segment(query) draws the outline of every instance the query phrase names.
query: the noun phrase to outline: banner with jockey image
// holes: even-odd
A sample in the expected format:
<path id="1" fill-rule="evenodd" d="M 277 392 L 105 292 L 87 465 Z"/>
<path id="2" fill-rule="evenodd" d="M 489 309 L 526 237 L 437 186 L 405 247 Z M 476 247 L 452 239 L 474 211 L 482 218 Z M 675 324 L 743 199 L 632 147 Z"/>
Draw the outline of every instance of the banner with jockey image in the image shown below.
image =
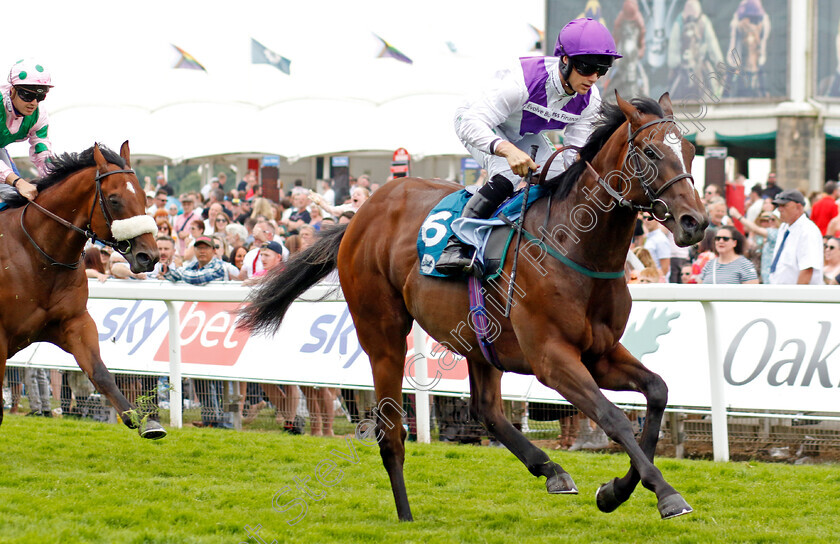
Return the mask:
<path id="1" fill-rule="evenodd" d="M 279 331 L 273 337 L 253 336 L 235 327 L 235 311 L 239 303 L 199 302 L 173 303 L 179 314 L 183 376 L 188 377 L 372 389 L 370 364 L 356 337 L 355 328 L 344 302 L 295 302 Z M 728 302 L 715 304 L 726 400 L 729 409 L 836 411 L 840 376 L 840 327 L 835 326 L 836 307 L 832 304 Z M 704 312 L 699 302 L 654 302 L 636 301 L 622 343 L 649 368 L 662 376 L 669 388 L 669 406 L 708 407 L 711 403 L 709 363 Z M 91 299 L 88 306 L 99 332 L 102 357 L 110 370 L 119 373 L 169 374 L 168 315 L 163 301 Z M 406 393 L 418 388 L 428 389 L 434 394 L 468 396 L 469 384 L 466 361 L 426 335 L 427 377 L 416 375 L 419 354 L 415 354 L 413 336 L 409 334 L 403 385 Z M 78 369 L 72 357 L 51 344 L 38 344 L 23 350 L 8 361 L 13 366 Z M 502 392 L 505 399 L 557 402 L 562 398 L 532 377 L 507 373 L 502 378 Z M 642 395 L 632 392 L 605 392 L 612 401 L 630 404 L 643 403 Z M 472 331 L 465 325 L 459 332 L 464 339 Z"/>
<path id="2" fill-rule="evenodd" d="M 611 97 L 616 89 L 625 97 L 648 96 L 657 97 L 668 90 L 674 103 L 685 102 L 715 103 L 729 100 L 741 102 L 752 99 L 782 98 L 787 96 L 789 8 L 795 5 L 785 0 L 716 0 L 712 2 L 696 0 L 566 0 L 547 2 L 546 50 L 550 55 L 560 29 L 570 20 L 580 17 L 590 17 L 601 22 L 612 32 L 618 52 L 623 55 L 598 83 L 602 96 Z"/>

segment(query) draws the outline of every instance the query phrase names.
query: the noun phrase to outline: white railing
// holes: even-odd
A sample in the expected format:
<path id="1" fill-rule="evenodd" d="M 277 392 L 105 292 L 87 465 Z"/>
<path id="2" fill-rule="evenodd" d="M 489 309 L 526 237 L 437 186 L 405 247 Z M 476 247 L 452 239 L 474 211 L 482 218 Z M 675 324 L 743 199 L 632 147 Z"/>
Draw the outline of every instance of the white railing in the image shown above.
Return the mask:
<path id="1" fill-rule="evenodd" d="M 729 449 L 727 427 L 728 402 L 726 397 L 720 334 L 715 324 L 719 318 L 715 302 L 816 303 L 840 303 L 840 288 L 829 286 L 769 286 L 765 285 L 733 286 L 688 286 L 660 284 L 656 285 L 631 285 L 630 290 L 634 300 L 665 302 L 700 302 L 705 313 L 708 354 L 708 371 L 711 385 L 710 398 L 715 460 L 729 460 Z M 112 282 L 100 283 L 91 281 L 89 297 L 101 299 L 144 300 L 162 301 L 167 305 L 169 324 L 169 377 L 172 388 L 170 394 L 171 424 L 176 427 L 182 426 L 182 412 L 180 333 L 181 327 L 178 314 L 172 303 L 176 301 L 220 302 L 243 302 L 250 290 L 237 283 L 216 284 L 200 287 L 151 281 Z M 429 391 L 417 390 L 418 439 L 423 442 L 429 442 Z M 314 300 L 326 295 L 328 301 L 343 301 L 343 294 L 332 285 L 320 285 L 305 294 L 303 300 Z M 426 376 L 426 357 L 417 360 L 417 376 Z M 423 346 L 421 328 L 414 326 L 415 346 Z M 785 409 L 796 410 L 794 405 Z"/>

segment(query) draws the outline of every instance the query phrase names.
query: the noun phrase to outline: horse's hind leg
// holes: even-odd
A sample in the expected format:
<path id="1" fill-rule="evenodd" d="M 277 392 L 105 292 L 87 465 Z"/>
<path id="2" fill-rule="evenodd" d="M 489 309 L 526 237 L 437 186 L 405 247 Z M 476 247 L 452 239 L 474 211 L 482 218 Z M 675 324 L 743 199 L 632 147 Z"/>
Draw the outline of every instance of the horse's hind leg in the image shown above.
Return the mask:
<path id="1" fill-rule="evenodd" d="M 116 385 L 114 378 L 101 359 L 99 347 L 98 333 L 94 321 L 87 312 L 77 317 L 62 322 L 57 345 L 74 356 L 79 366 L 95 386 L 97 390 L 106 396 L 119 413 L 123 422 L 131 428 L 139 428 L 138 432 L 144 438 L 156 439 L 164 437 L 166 433 L 165 429 L 156 421 L 149 419 L 145 421 L 133 421 L 131 415 L 136 413 L 133 408 Z"/>
<path id="2" fill-rule="evenodd" d="M 510 423 L 503 413 L 500 382 L 502 373 L 484 362 L 468 361 L 471 392 L 471 412 L 474 418 L 481 422 L 494 437 L 505 445 L 527 468 L 535 477 L 546 476 L 546 486 L 549 493 L 577 494 L 578 490 L 570 475 L 558 464 L 552 461 L 544 451 L 538 448 Z"/>
<path id="3" fill-rule="evenodd" d="M 620 345 L 594 368 L 594 377 L 599 387 L 611 390 L 638 390 L 645 396 L 647 403 L 645 421 L 639 441 L 639 445 L 649 461 L 653 462 L 662 419 L 667 401 L 667 387 L 662 378 L 645 367 L 624 346 Z M 640 474 L 632 464 L 627 474 L 622 478 L 616 478 L 606 484 L 602 485 L 597 494 L 598 508 L 605 512 L 611 512 L 629 498 L 640 480 Z M 691 508 L 677 495 L 661 500 L 659 506 L 663 519 L 690 512 Z"/>
<path id="4" fill-rule="evenodd" d="M 377 400 L 376 417 L 376 427 L 381 457 L 390 480 L 399 519 L 404 522 L 413 520 L 407 496 L 403 470 L 405 455 L 404 442 L 407 434 L 402 425 L 402 384 L 407 346 L 406 339 L 412 321 L 400 299 L 392 298 L 391 310 L 384 309 L 388 299 L 380 293 L 369 298 L 377 297 L 377 304 L 354 304 L 350 301 L 361 293 L 355 292 L 348 297 L 348 304 L 353 312 L 359 342 L 368 355 L 371 363 Z"/>

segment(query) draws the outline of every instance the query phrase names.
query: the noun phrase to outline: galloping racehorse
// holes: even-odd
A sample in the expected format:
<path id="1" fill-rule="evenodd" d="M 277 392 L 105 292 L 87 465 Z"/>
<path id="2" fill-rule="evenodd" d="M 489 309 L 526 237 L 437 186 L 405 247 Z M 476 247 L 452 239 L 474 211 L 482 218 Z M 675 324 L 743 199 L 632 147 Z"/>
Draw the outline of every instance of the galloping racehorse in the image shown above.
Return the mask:
<path id="1" fill-rule="evenodd" d="M 524 245 L 515 290 L 516 298 L 508 320 L 503 317 L 507 281 L 488 293 L 487 312 L 500 329 L 494 343 L 500 364 L 506 371 L 534 375 L 595 421 L 627 451 L 632 465 L 627 475 L 600 486 L 596 503 L 603 512 L 611 512 L 628 499 L 639 481 L 657 495 L 659 512 L 664 519 L 692 511 L 652 462 L 667 398 L 667 385 L 619 343 L 630 314 L 631 298 L 622 272 L 639 210 L 647 211 L 674 233 L 676 243 L 685 246 L 701 240 L 708 220 L 689 171 L 695 148 L 678 133 L 667 93 L 658 103 L 648 98 L 625 102 L 616 92 L 618 106 L 604 106 L 603 119 L 580 154 L 581 159 L 550 184 L 550 197 L 535 201 L 523 223 L 532 243 Z M 453 183 L 409 178 L 387 183 L 367 201 L 346 227 L 333 228 L 279 273 L 273 273 L 250 297 L 251 304 L 242 310 L 242 325 L 256 331 L 275 331 L 292 301 L 337 266 L 344 295 L 356 326 L 357 338 L 371 360 L 376 393 L 381 406 L 376 429 L 382 459 L 391 481 L 399 519 L 412 520 L 403 474 L 405 433 L 397 406 L 381 401 L 401 398 L 407 335 L 414 319 L 433 337 L 468 359 L 472 414 L 536 476 L 545 476 L 548 493 L 578 493 L 570 475 L 512 426 L 503 414 L 500 387 L 502 372 L 487 361 L 465 323 L 470 323 L 467 285 L 462 281 L 421 276 L 417 251 L 417 233 L 434 204 L 461 187 Z M 639 444 L 626 415 L 603 395 L 600 389 L 640 391 L 647 399 L 647 413 Z M 506 259 L 503 277 L 509 278 L 513 259 Z"/>
<path id="2" fill-rule="evenodd" d="M 137 427 L 137 418 L 131 418 L 132 406 L 118 389 L 112 376 L 101 359 L 96 325 L 87 310 L 88 283 L 81 257 L 87 239 L 99 240 L 124 254 L 134 272 L 150 271 L 158 259 L 154 220 L 145 214 L 145 194 L 130 166 L 129 147 L 125 141 L 119 155 L 97 145 L 79 154 L 65 154 L 54 158 L 50 174 L 36 183 L 40 192 L 33 204 L 19 196 L 5 200 L 13 209 L 0 213 L 0 305 L 0 376 L 4 370 L 7 358 L 34 342 L 50 342 L 73 355 L 79 366 L 99 391 L 107 397 L 129 427 Z M 167 433 L 157 421 L 147 420 L 140 425 L 139 433 L 145 438 L 162 438 Z"/>

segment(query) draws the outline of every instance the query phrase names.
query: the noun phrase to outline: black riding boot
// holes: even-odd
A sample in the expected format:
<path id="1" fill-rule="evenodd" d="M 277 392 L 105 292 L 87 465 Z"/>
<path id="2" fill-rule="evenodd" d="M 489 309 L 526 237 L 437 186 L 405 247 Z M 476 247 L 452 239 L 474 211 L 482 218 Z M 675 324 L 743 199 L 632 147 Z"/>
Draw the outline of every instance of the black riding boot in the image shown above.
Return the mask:
<path id="1" fill-rule="evenodd" d="M 464 218 L 472 218 L 485 219 L 489 218 L 502 202 L 511 196 L 513 192 L 513 184 L 501 174 L 497 174 L 474 194 L 467 203 L 461 215 Z M 463 243 L 460 239 L 453 235 L 449 239 L 447 245 L 443 250 L 435 266 L 435 270 L 440 273 L 449 275 L 461 272 L 468 272 L 472 261 L 473 248 Z"/>

